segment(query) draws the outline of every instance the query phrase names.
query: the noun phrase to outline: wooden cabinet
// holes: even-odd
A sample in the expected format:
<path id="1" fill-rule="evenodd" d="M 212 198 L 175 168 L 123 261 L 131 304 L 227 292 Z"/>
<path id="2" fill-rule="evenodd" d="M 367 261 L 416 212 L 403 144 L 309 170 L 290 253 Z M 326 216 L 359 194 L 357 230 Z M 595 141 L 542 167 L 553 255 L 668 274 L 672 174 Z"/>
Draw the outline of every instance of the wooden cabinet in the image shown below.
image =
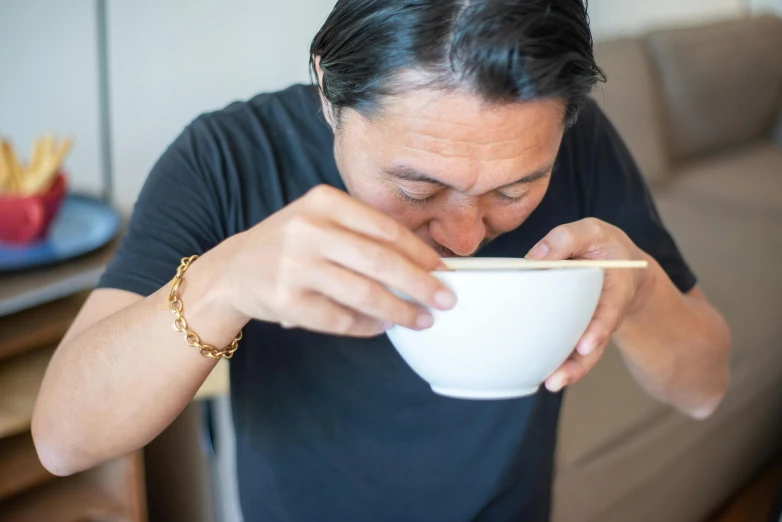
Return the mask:
<path id="1" fill-rule="evenodd" d="M 41 381 L 52 352 L 74 318 L 114 247 L 112 245 L 100 251 L 60 267 L 0 275 L 0 308 L 13 311 L 0 316 L 0 519 L 4 522 L 142 522 L 147 521 L 142 452 L 136 452 L 71 477 L 59 478 L 46 471 L 37 457 L 29 429 L 32 410 Z"/>
<path id="2" fill-rule="evenodd" d="M 0 275 L 0 522 L 147 522 L 143 451 L 139 451 L 70 477 L 58 478 L 47 472 L 37 458 L 30 433 L 30 422 L 36 396 L 52 353 L 76 315 L 117 246 L 115 242 L 98 251 L 58 266 Z M 211 398 L 228 390 L 228 361 L 220 361 L 197 394 L 196 399 Z M 154 463 L 158 469 L 165 466 L 168 459 L 162 457 L 162 461 Z M 176 484 L 165 484 L 169 488 L 176 489 Z"/>

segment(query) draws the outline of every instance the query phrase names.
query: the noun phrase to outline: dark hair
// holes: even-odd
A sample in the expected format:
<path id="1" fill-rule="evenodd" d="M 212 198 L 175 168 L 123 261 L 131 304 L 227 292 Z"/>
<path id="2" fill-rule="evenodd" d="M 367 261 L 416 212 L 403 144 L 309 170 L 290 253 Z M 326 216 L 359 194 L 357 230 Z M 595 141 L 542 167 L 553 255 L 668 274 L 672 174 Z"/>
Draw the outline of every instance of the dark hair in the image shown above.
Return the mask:
<path id="1" fill-rule="evenodd" d="M 466 89 L 479 95 L 488 102 L 498 103 L 553 97 L 563 97 L 567 103 L 566 123 L 571 126 L 594 85 L 606 79 L 594 60 L 586 3 L 581 0 L 339 0 L 311 43 L 310 62 L 315 74 L 315 58 L 319 56 L 323 77 L 321 89 L 337 116 L 342 109 L 351 108 L 369 117 L 385 96 L 396 94 L 412 87 L 433 86 L 449 89 Z"/>

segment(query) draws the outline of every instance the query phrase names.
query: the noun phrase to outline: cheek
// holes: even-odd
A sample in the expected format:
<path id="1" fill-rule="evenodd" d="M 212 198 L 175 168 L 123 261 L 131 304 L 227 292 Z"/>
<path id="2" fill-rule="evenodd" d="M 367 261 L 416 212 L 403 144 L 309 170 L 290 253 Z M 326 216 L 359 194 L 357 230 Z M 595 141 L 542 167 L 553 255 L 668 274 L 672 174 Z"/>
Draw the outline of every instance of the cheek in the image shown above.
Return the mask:
<path id="1" fill-rule="evenodd" d="M 376 168 L 369 159 L 360 153 L 346 154 L 341 153 L 345 150 L 344 144 L 339 141 L 335 151 L 335 159 L 342 178 L 350 195 L 362 202 L 391 217 L 421 235 L 424 228 L 430 217 L 431 212 L 423 206 L 412 205 L 402 200 L 396 188 L 389 183 L 373 173 Z"/>
<path id="2" fill-rule="evenodd" d="M 364 202 L 397 220 L 408 228 L 415 231 L 420 228 L 425 226 L 427 222 L 431 219 L 431 211 L 424 205 L 413 205 L 402 201 L 394 189 L 383 189 L 363 198 L 359 198 Z"/>
<path id="3" fill-rule="evenodd" d="M 349 193 L 355 198 L 398 221 L 410 229 L 415 231 L 427 224 L 431 213 L 424 205 L 412 205 L 402 200 L 394 187 L 382 180 L 367 174 L 347 182 Z"/>
<path id="4" fill-rule="evenodd" d="M 515 204 L 507 205 L 493 205 L 485 212 L 484 218 L 491 237 L 495 237 L 501 234 L 515 229 L 519 227 L 539 205 L 545 195 L 548 185 L 531 190 L 529 194 L 521 201 Z"/>

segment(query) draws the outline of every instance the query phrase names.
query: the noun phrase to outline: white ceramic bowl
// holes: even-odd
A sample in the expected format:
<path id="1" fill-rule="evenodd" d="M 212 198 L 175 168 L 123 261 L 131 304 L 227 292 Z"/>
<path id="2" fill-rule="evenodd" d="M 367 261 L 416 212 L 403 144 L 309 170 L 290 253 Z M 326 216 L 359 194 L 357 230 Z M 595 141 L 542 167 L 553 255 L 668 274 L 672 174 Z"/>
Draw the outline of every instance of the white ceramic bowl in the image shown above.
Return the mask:
<path id="1" fill-rule="evenodd" d="M 601 291 L 604 273 L 602 268 L 575 268 L 536 270 L 494 270 L 470 269 L 471 263 L 486 263 L 487 258 L 459 259 L 461 269 L 434 273 L 456 293 L 459 302 L 453 310 L 443 312 L 432 310 L 435 320 L 434 327 L 420 332 L 397 326 L 387 332 L 392 343 L 411 368 L 439 394 L 458 398 L 493 399 L 519 397 L 535 393 L 539 387 L 571 354 L 593 316 Z M 490 259 L 501 264 L 503 259 Z"/>

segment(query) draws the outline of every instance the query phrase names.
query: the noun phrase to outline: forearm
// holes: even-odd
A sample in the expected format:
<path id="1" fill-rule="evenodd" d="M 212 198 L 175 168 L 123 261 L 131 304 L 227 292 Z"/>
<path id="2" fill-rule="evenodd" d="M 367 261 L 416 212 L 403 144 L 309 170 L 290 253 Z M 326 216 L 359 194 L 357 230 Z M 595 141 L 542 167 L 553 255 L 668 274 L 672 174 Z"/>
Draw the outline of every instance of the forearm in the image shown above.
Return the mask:
<path id="1" fill-rule="evenodd" d="M 172 328 L 173 313 L 161 309 L 169 289 L 165 288 L 103 319 L 70 339 L 66 338 L 53 357 L 40 390 L 34 413 L 32 429 L 37 449 L 45 465 L 56 474 L 70 474 L 142 447 L 169 425 L 190 401 L 215 365 L 215 361 L 202 356 L 184 342 L 183 335 Z M 210 273 L 209 259 L 205 256 L 195 262 L 186 274 L 179 293 L 185 305 L 183 313 L 192 329 L 206 342 L 218 346 L 227 345 L 243 325 L 243 321 L 228 313 L 220 305 L 220 290 Z"/>
<path id="2" fill-rule="evenodd" d="M 730 335 L 727 326 L 718 312 L 696 293 L 685 295 L 680 292 L 657 263 L 650 259 L 649 278 L 614 338 L 629 369 L 647 392 L 696 418 L 703 418 L 713 412 L 727 389 L 729 378 Z"/>

